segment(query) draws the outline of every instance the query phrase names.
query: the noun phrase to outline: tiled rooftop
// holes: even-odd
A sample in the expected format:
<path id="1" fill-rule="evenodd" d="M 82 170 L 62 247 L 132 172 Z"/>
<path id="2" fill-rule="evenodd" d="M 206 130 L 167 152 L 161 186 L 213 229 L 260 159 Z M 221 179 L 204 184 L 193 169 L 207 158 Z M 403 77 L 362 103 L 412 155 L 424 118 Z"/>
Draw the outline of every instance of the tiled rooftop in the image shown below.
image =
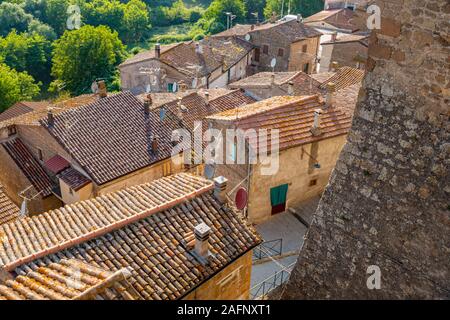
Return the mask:
<path id="1" fill-rule="evenodd" d="M 37 192 L 39 192 L 41 197 L 46 197 L 52 194 L 52 183 L 49 177 L 41 165 L 34 157 L 30 151 L 26 146 L 18 137 L 14 139 L 2 143 L 2 145 L 13 160 L 30 182 L 33 186 Z"/>
<path id="2" fill-rule="evenodd" d="M 89 200 L 80 202 L 34 217 L 28 217 L 0 226 L 0 265 L 4 264 L 4 269 L 16 275 L 28 276 L 42 266 L 51 268 L 52 263 L 63 264 L 63 259 L 74 259 L 114 273 L 125 268 L 132 273 L 128 280 L 132 287 L 145 299 L 178 299 L 222 269 L 235 259 L 259 244 L 261 240 L 254 230 L 238 217 L 237 213 L 217 201 L 212 194 L 213 185 L 211 181 L 193 175 L 182 173 L 105 195 Z M 206 264 L 200 262 L 185 244 L 186 235 L 191 233 L 194 227 L 204 221 L 211 229 L 209 244 L 211 254 Z"/>
<path id="3" fill-rule="evenodd" d="M 167 120 L 162 124 L 158 114 L 154 113 L 145 114 L 143 103 L 129 92 L 122 92 L 96 101 L 92 103 L 54 115 L 54 125 L 49 127 L 47 119 L 42 120 L 42 124 L 69 153 L 94 181 L 98 184 L 102 184 L 145 167 L 162 160 L 170 158 L 172 149 L 171 138 L 172 130 L 180 128 L 178 123 Z M 152 150 L 152 139 L 155 134 L 158 138 L 158 147 L 156 151 Z"/>
<path id="4" fill-rule="evenodd" d="M 329 78 L 324 81 L 320 87 L 325 90 L 328 83 L 331 82 L 336 85 L 336 92 L 350 86 L 357 84 L 361 84 L 365 75 L 365 71 L 360 69 L 352 68 L 347 66 L 343 66 L 333 75 Z"/>
<path id="5" fill-rule="evenodd" d="M 78 171 L 71 167 L 69 167 L 63 171 L 58 175 L 58 179 L 59 178 L 65 182 L 69 187 L 76 191 L 77 191 L 91 182 L 91 180 L 90 179 L 86 177 Z"/>
<path id="6" fill-rule="evenodd" d="M 226 31 L 214 35 L 214 37 L 221 37 L 238 36 L 242 37 L 247 34 L 251 34 L 257 32 L 271 29 L 276 32 L 279 33 L 280 37 L 288 38 L 291 42 L 295 42 L 303 39 L 317 37 L 321 35 L 321 33 L 314 29 L 302 23 L 300 23 L 295 20 L 288 21 L 279 21 L 275 23 L 271 23 L 269 22 L 264 24 L 251 26 L 252 25 L 242 25 L 238 24 Z"/>
<path id="7" fill-rule="evenodd" d="M 329 24 L 337 28 L 342 29 L 355 31 L 359 29 L 352 23 L 352 19 L 354 16 L 354 12 L 349 9 L 335 9 L 333 10 L 324 10 L 317 13 L 304 19 L 304 23 L 312 26 L 316 26 L 320 27 L 322 22 Z"/>
<path id="8" fill-rule="evenodd" d="M 337 37 L 335 41 L 329 41 L 321 43 L 321 45 L 346 43 L 353 42 L 361 42 L 363 45 L 368 46 L 368 37 L 370 36 L 363 34 L 348 34 L 350 35 L 345 35 Z"/>
<path id="9" fill-rule="evenodd" d="M 276 129 L 280 130 L 279 143 L 279 148 L 281 150 L 329 138 L 347 134 L 351 126 L 352 116 L 342 108 L 337 106 L 326 108 L 322 99 L 318 95 L 313 96 L 295 97 L 290 96 L 286 97 L 275 97 L 233 110 L 224 112 L 210 117 L 212 119 L 227 121 L 231 121 L 243 130 L 252 129 L 267 129 L 269 130 Z M 314 119 L 314 113 L 316 109 L 322 109 L 321 122 L 321 134 L 316 136 L 311 133 Z M 249 143 L 257 150 L 257 144 L 251 137 Z M 269 140 L 267 148 L 269 148 L 271 142 Z"/>
<path id="10" fill-rule="evenodd" d="M 226 70 L 231 67 L 239 61 L 253 49 L 253 45 L 241 39 L 235 38 L 227 39 L 207 38 L 198 42 L 192 41 L 180 43 L 168 46 L 161 46 L 161 54 L 159 59 L 163 62 L 173 67 L 191 78 L 208 75 L 215 70 L 219 68 Z M 121 64 L 120 67 L 156 58 L 154 49 L 140 53 Z M 197 54 L 196 45 L 200 45 L 202 52 Z"/>
<path id="11" fill-rule="evenodd" d="M 65 159 L 58 155 L 56 155 L 49 159 L 44 163 L 45 168 L 46 168 L 55 174 L 59 173 L 70 166 L 70 163 Z"/>
<path id="12" fill-rule="evenodd" d="M 230 88 L 257 89 L 265 88 L 269 89 L 273 86 L 272 81 L 272 75 L 275 75 L 274 84 L 284 91 L 287 94 L 286 86 L 291 80 L 294 85 L 294 95 L 311 95 L 320 92 L 319 87 L 320 83 L 309 75 L 300 71 L 296 72 L 261 72 L 233 83 L 229 85 Z"/>
<path id="13" fill-rule="evenodd" d="M 19 216 L 19 207 L 11 201 L 11 200 L 6 193 L 3 185 L 0 182 L 0 225 L 14 220 L 18 218 Z"/>
<path id="14" fill-rule="evenodd" d="M 37 110 L 41 110 L 45 108 L 45 107 L 50 103 L 46 101 L 36 102 L 28 101 L 24 101 L 22 102 L 18 102 L 7 109 L 4 112 L 0 113 L 0 122 L 14 118 L 20 115 L 28 113 Z"/>

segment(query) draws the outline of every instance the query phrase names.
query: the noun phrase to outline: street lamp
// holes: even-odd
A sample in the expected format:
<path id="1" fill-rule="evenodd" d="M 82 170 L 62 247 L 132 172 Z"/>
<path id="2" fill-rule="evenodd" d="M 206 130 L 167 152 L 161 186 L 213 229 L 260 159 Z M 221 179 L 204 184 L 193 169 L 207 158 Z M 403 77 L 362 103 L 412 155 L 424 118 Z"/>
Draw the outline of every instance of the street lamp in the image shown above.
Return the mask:
<path id="1" fill-rule="evenodd" d="M 227 31 L 229 29 L 229 25 L 230 25 L 229 21 L 232 13 L 230 12 L 226 12 L 227 18 Z"/>

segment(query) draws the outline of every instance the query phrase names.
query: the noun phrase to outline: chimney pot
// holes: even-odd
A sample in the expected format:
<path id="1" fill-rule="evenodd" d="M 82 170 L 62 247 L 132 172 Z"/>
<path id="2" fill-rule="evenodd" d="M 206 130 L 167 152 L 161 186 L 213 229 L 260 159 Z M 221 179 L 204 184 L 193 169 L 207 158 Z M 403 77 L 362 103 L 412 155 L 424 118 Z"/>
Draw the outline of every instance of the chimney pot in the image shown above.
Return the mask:
<path id="1" fill-rule="evenodd" d="M 298 14 L 297 17 L 297 22 L 299 23 L 303 22 L 303 18 L 301 14 Z"/>
<path id="2" fill-rule="evenodd" d="M 337 40 L 337 32 L 333 32 L 331 35 L 331 41 L 334 42 Z"/>
<path id="3" fill-rule="evenodd" d="M 206 223 L 202 222 L 194 228 L 195 240 L 195 251 L 197 255 L 203 258 L 208 258 L 209 254 L 209 241 L 211 230 L 211 229 Z"/>
<path id="4" fill-rule="evenodd" d="M 277 15 L 275 11 L 271 13 L 273 14 L 272 15 L 270 21 L 271 23 L 275 23 L 277 18 Z"/>
<path id="5" fill-rule="evenodd" d="M 321 134 L 320 121 L 321 119 L 322 109 L 315 109 L 314 114 L 314 121 L 313 126 L 311 129 L 313 136 L 316 136 Z"/>
<path id="6" fill-rule="evenodd" d="M 326 106 L 327 108 L 333 106 L 335 102 L 335 95 L 336 87 L 334 83 L 333 82 L 329 82 L 327 85 L 327 89 Z"/>
<path id="7" fill-rule="evenodd" d="M 48 126 L 50 126 L 50 127 L 54 125 L 54 115 L 52 110 L 50 109 L 48 109 L 47 114 L 47 118 Z"/>
<path id="8" fill-rule="evenodd" d="M 275 75 L 273 72 L 271 75 L 271 85 L 273 86 L 275 83 Z"/>
<path id="9" fill-rule="evenodd" d="M 107 89 L 106 84 L 104 80 L 100 80 L 99 82 L 98 80 L 98 86 L 99 90 L 98 91 L 100 98 L 104 98 L 107 97 Z"/>
<path id="10" fill-rule="evenodd" d="M 206 91 L 205 94 L 205 98 L 207 106 L 209 106 L 210 95 L 208 91 Z"/>
<path id="11" fill-rule="evenodd" d="M 222 176 L 221 176 L 214 178 L 214 195 L 218 201 L 222 203 L 226 203 L 227 199 L 226 196 L 226 192 L 228 179 Z"/>
<path id="12" fill-rule="evenodd" d="M 254 30 L 255 29 L 255 25 L 253 23 L 251 26 L 251 30 Z"/>
<path id="13" fill-rule="evenodd" d="M 294 95 L 294 83 L 293 81 L 289 81 L 288 86 L 288 94 L 290 95 Z"/>
<path id="14" fill-rule="evenodd" d="M 161 46 L 158 42 L 155 46 L 155 56 L 158 60 L 160 58 L 161 52 Z"/>
<path id="15" fill-rule="evenodd" d="M 148 94 L 144 99 L 144 110 L 145 114 L 149 114 L 151 105 L 152 105 L 152 98 L 150 94 Z"/>

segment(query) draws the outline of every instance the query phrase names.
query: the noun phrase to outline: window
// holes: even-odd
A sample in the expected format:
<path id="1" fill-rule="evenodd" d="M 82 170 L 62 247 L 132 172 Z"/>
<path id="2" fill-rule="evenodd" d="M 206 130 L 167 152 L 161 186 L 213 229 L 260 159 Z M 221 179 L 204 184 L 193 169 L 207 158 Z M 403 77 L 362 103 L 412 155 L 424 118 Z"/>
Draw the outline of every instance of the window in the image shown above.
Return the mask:
<path id="1" fill-rule="evenodd" d="M 303 53 L 307 53 L 307 49 L 308 47 L 306 43 L 304 46 L 303 44 L 302 51 Z"/>
<path id="2" fill-rule="evenodd" d="M 39 161 L 41 161 L 42 163 L 43 159 L 43 153 L 41 149 L 37 149 L 38 153 L 38 157 Z"/>
<path id="3" fill-rule="evenodd" d="M 303 72 L 308 73 L 309 73 L 309 63 L 305 63 L 307 64 L 304 64 L 303 68 Z"/>
<path id="4" fill-rule="evenodd" d="M 267 45 L 263 45 L 263 52 L 264 54 L 268 54 L 269 50 L 269 46 Z"/>
<path id="5" fill-rule="evenodd" d="M 318 185 L 317 184 L 317 179 L 312 179 L 314 180 L 310 180 L 309 185 L 310 187 Z"/>
<path id="6" fill-rule="evenodd" d="M 279 57 L 283 57 L 284 55 L 284 49 L 283 48 L 279 48 L 278 51 L 278 55 Z"/>

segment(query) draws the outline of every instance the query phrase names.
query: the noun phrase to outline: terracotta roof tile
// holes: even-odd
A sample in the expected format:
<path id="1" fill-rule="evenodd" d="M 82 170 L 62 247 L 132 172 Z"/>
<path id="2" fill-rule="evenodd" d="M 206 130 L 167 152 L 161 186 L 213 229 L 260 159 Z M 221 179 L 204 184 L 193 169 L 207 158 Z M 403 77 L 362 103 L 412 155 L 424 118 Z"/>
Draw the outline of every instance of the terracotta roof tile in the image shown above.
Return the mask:
<path id="1" fill-rule="evenodd" d="M 24 101 L 22 102 L 18 102 L 1 113 L 0 114 L 0 122 L 14 118 L 23 114 L 24 114 L 37 110 L 41 110 L 45 108 L 45 107 L 49 105 L 49 102 L 45 101 L 37 102 L 28 101 Z"/>
<path id="2" fill-rule="evenodd" d="M 322 89 L 326 89 L 327 84 L 330 82 L 334 83 L 336 86 L 336 92 L 347 87 L 351 86 L 355 84 L 361 84 L 365 75 L 365 71 L 359 69 L 353 68 L 346 66 L 340 68 L 336 73 L 329 78 L 324 81 L 320 87 Z"/>
<path id="3" fill-rule="evenodd" d="M 78 171 L 71 167 L 69 167 L 63 171 L 57 176 L 62 180 L 74 190 L 76 191 L 80 189 L 93 181 L 86 177 Z"/>
<path id="4" fill-rule="evenodd" d="M 136 300 L 142 298 L 134 290 L 130 290 L 130 285 L 126 278 L 130 275 L 129 271 L 125 269 L 116 273 L 103 269 L 75 259 L 62 259 L 57 262 L 51 262 L 44 266 L 38 266 L 22 275 L 18 275 L 0 284 L 0 300 L 89 300 L 93 299 L 100 300 Z"/>
<path id="5" fill-rule="evenodd" d="M 20 169 L 37 191 L 42 197 L 46 197 L 52 194 L 52 183 L 49 177 L 39 162 L 37 161 L 29 150 L 22 141 L 18 138 L 8 141 L 2 143 L 2 145 Z"/>
<path id="6" fill-rule="evenodd" d="M 143 103 L 129 92 L 121 92 L 86 105 L 54 115 L 54 125 L 49 127 L 47 119 L 42 120 L 42 124 L 82 167 L 97 184 L 102 184 L 162 160 L 170 158 L 172 149 L 171 138 L 172 130 L 179 128 L 177 123 L 169 121 L 162 122 L 156 113 L 145 114 Z M 153 135 L 159 136 L 158 149 L 154 152 L 151 148 Z"/>
<path id="7" fill-rule="evenodd" d="M 337 28 L 342 29 L 353 31 L 358 30 L 358 27 L 352 23 L 352 18 L 353 20 L 355 14 L 353 10 L 347 9 L 335 9 L 333 10 L 324 10 L 315 14 L 304 19 L 304 23 L 312 26 L 316 26 L 320 27 L 322 22 L 329 24 Z"/>
<path id="8" fill-rule="evenodd" d="M 220 204 L 212 195 L 212 182 L 203 178 L 183 173 L 144 184 L 71 205 L 34 217 L 21 219 L 15 222 L 0 226 L 0 232 L 3 236 L 0 245 L 0 264 L 4 264 L 5 269 L 19 275 L 27 275 L 38 266 L 45 267 L 65 259 L 75 258 L 90 265 L 113 272 L 126 268 L 132 273 L 128 280 L 132 287 L 145 299 L 179 299 L 204 281 L 224 268 L 232 261 L 259 244 L 261 240 L 254 230 L 238 217 L 236 212 L 229 208 Z M 211 226 L 210 245 L 211 255 L 206 264 L 202 264 L 191 252 L 182 245 L 185 234 L 202 221 Z"/>
<path id="9" fill-rule="evenodd" d="M 217 114 L 209 118 L 225 121 L 230 121 L 243 130 L 252 129 L 276 129 L 280 130 L 279 143 L 280 150 L 305 144 L 341 135 L 347 134 L 351 126 L 352 116 L 340 107 L 333 107 L 325 108 L 324 101 L 317 96 L 293 97 L 275 97 L 258 102 L 254 104 Z M 314 111 L 317 109 L 322 109 L 321 122 L 321 134 L 316 136 L 311 133 L 311 129 L 314 121 Z M 256 142 L 251 139 L 248 141 L 257 150 Z"/>
<path id="10" fill-rule="evenodd" d="M 19 216 L 19 207 L 11 201 L 11 200 L 6 193 L 2 184 L 0 184 L 0 225 L 14 220 L 18 218 Z"/>
<path id="11" fill-rule="evenodd" d="M 70 163 L 65 159 L 58 155 L 56 155 L 45 162 L 44 165 L 46 168 L 55 174 L 59 173 L 70 166 Z"/>
<path id="12" fill-rule="evenodd" d="M 242 25 L 238 24 L 232 28 L 226 31 L 214 35 L 214 37 L 221 37 L 238 36 L 242 37 L 249 33 L 250 34 L 270 29 L 278 33 L 282 38 L 288 38 L 292 42 L 294 42 L 308 38 L 319 37 L 322 33 L 308 26 L 303 23 L 300 23 L 295 20 L 290 20 L 288 21 L 280 21 L 273 23 L 268 22 L 264 24 L 257 26 L 253 26 L 253 30 L 251 25 Z"/>

